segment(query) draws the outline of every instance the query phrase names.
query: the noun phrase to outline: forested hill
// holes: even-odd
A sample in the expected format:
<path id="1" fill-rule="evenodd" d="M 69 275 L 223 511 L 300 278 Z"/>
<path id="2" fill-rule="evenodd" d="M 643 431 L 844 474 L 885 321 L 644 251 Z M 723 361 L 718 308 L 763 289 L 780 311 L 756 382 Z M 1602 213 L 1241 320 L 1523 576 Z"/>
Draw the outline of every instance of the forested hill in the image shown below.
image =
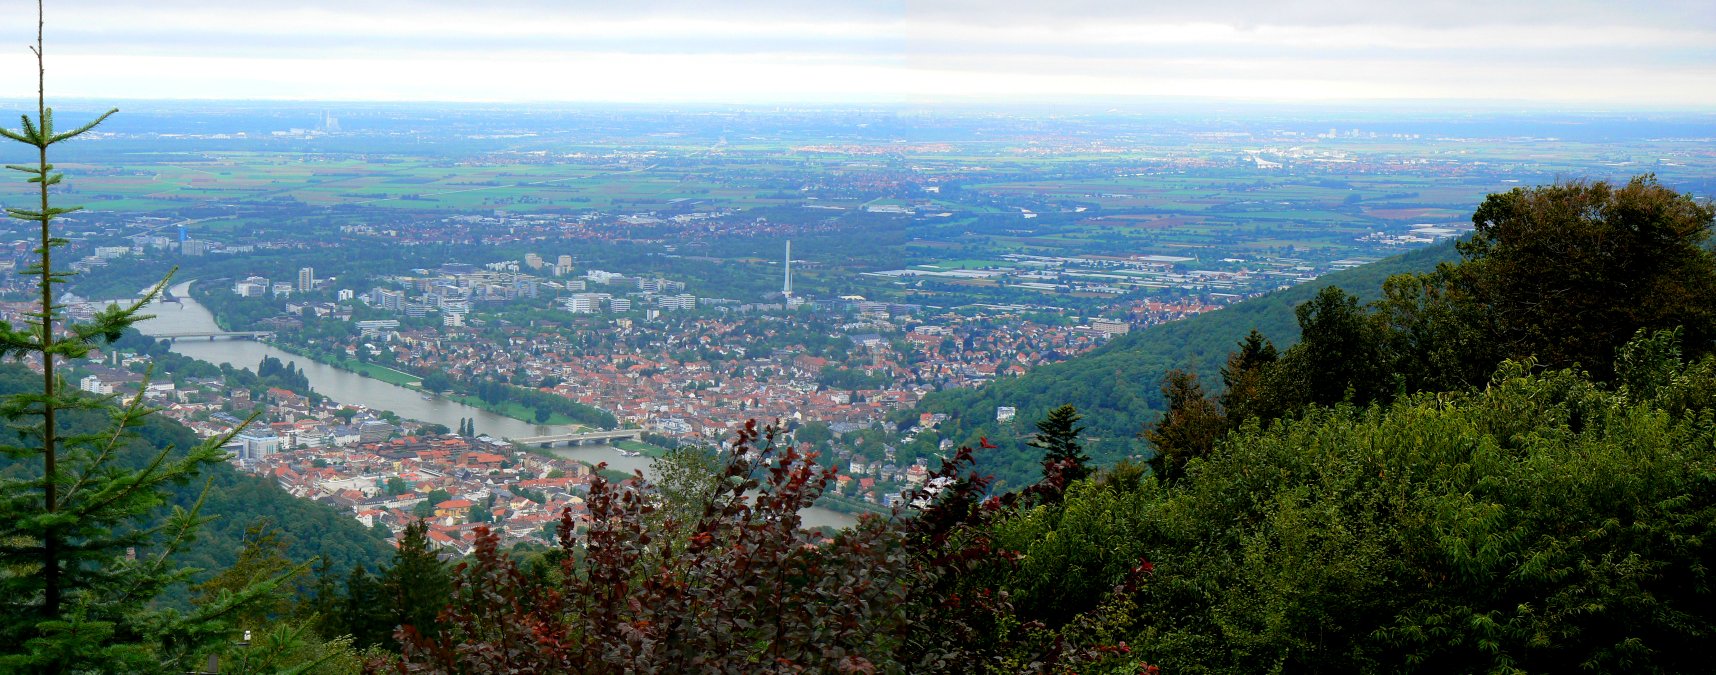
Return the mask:
<path id="1" fill-rule="evenodd" d="M 207 482 L 209 490 L 201 514 L 215 517 L 199 531 L 196 541 L 179 552 L 179 564 L 203 570 L 192 579 L 197 582 L 232 566 L 237 559 L 246 529 L 263 520 L 280 530 L 287 557 L 298 563 L 319 557 L 340 575 L 359 563 L 372 570 L 384 567 L 392 557 L 392 547 L 385 537 L 332 506 L 291 496 L 273 481 L 240 472 L 230 465 L 218 464 L 190 483 L 173 487 L 172 505 L 190 508 Z M 170 445 L 182 449 L 191 447 L 199 441 L 193 432 L 172 419 L 152 415 L 137 431 L 136 439 L 121 457 L 121 463 L 138 467 L 158 448 Z M 0 365 L 0 395 L 9 395 L 39 386 L 40 376 L 15 363 Z M 19 475 L 41 475 L 40 459 L 13 459 L 0 454 L 0 473 Z M 160 600 L 181 606 L 189 601 L 185 587 L 170 589 Z M 100 422 L 91 416 L 85 420 L 92 427 Z M 8 432 L 8 443 L 18 440 Z"/>
<path id="2" fill-rule="evenodd" d="M 918 411 L 946 413 L 951 417 L 941 425 L 941 436 L 975 448 L 983 436 L 999 447 L 978 453 L 979 467 L 1002 481 L 999 490 L 1013 489 L 1034 482 L 1040 474 L 1040 451 L 1024 445 L 1034 432 L 1034 422 L 1059 405 L 1071 403 L 1084 415 L 1084 440 L 1090 455 L 1097 464 L 1108 464 L 1130 455 L 1143 453 L 1148 444 L 1136 437 L 1145 424 L 1155 419 L 1162 407 L 1160 387 L 1164 374 L 1172 368 L 1192 369 L 1213 386 L 1219 386 L 1219 369 L 1238 341 L 1255 327 L 1283 349 L 1299 339 L 1294 309 L 1328 285 L 1338 286 L 1368 302 L 1379 297 L 1383 281 L 1390 275 L 1431 271 L 1440 262 L 1457 260 L 1452 240 L 1362 267 L 1331 274 L 1312 282 L 1238 303 L 1222 310 L 1133 332 L 1089 353 L 1061 363 L 1039 367 L 1019 377 L 1001 379 L 979 388 L 944 391 L 925 398 Z M 997 406 L 1014 406 L 1018 414 L 1011 423 L 995 422 Z"/>

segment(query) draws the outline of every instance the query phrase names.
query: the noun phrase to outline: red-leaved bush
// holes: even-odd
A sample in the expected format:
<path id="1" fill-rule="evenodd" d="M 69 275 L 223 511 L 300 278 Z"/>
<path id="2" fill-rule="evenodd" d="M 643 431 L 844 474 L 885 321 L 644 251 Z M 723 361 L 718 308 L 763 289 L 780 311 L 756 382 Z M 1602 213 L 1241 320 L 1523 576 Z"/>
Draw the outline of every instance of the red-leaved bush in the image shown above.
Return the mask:
<path id="1" fill-rule="evenodd" d="M 886 517 L 868 516 L 830 538 L 802 527 L 798 511 L 813 504 L 836 473 L 778 439 L 778 429 L 751 421 L 731 445 L 720 484 L 694 524 L 648 518 L 654 508 L 650 485 L 639 477 L 617 484 L 597 478 L 586 500 L 591 523 L 579 533 L 568 511 L 559 525 L 558 569 L 530 574 L 498 549 L 498 537 L 480 529 L 474 554 L 455 569 L 455 592 L 443 614 L 445 629 L 432 641 L 402 626 L 400 673 L 816 672 L 971 672 L 1015 662 L 1022 644 L 1006 598 L 976 582 L 1013 563 L 1014 553 L 994 549 L 984 527 L 1014 502 L 984 495 L 989 480 L 966 472 L 974 462 L 970 448 L 961 448 L 907 501 L 915 506 Z M 1033 670 L 1068 671 L 1063 663 L 1084 658 L 1052 643 L 1043 658 L 1025 658 Z M 1110 650 L 1080 652 L 1096 659 L 1111 656 Z M 1047 490 L 1064 488 L 1052 473 Z"/>

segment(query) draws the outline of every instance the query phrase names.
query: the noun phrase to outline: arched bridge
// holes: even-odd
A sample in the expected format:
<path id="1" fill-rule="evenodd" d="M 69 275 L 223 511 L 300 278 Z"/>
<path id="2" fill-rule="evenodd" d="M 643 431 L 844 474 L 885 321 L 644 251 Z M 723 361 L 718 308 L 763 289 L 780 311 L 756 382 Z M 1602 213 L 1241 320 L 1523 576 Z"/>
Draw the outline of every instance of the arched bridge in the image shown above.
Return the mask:
<path id="1" fill-rule="evenodd" d="M 543 448 L 566 447 L 584 445 L 598 445 L 625 439 L 642 441 L 643 429 L 621 429 L 621 430 L 572 433 L 510 439 L 515 443 Z"/>

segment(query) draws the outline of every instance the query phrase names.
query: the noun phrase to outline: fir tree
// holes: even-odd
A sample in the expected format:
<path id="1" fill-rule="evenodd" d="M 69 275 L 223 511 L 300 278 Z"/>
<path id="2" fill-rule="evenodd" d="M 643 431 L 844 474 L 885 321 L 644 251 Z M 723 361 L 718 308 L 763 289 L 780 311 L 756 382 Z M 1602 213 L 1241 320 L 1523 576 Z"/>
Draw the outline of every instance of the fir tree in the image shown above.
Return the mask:
<path id="1" fill-rule="evenodd" d="M 264 517 L 245 529 L 244 544 L 235 563 L 217 575 L 196 586 L 197 604 L 212 604 L 224 593 L 235 593 L 283 574 L 297 575 L 307 571 L 306 567 L 295 564 L 287 555 L 287 543 L 282 538 L 282 532 Z M 270 597 L 251 604 L 232 615 L 235 624 L 242 630 L 259 630 L 269 623 L 286 615 L 290 607 L 286 588 L 278 587 Z"/>
<path id="2" fill-rule="evenodd" d="M 451 588 L 450 571 L 431 547 L 427 536 L 428 526 L 421 520 L 408 525 L 402 534 L 391 566 L 384 575 L 382 585 L 391 612 L 392 624 L 397 627 L 408 627 L 424 638 L 432 639 L 439 635 L 440 627 L 437 617 L 450 598 Z"/>
<path id="3" fill-rule="evenodd" d="M 390 620 L 387 601 L 381 583 L 361 565 L 356 565 L 347 576 L 344 602 L 333 630 L 343 632 L 351 637 L 354 645 L 363 648 L 391 644 L 391 635 L 394 625 Z"/>
<path id="4" fill-rule="evenodd" d="M 1228 429 L 1228 422 L 1215 402 L 1206 397 L 1195 374 L 1176 369 L 1167 374 L 1162 390 L 1169 408 L 1157 423 L 1142 435 L 1154 446 L 1156 454 L 1149 462 L 1152 471 L 1163 480 L 1175 481 L 1183 477 L 1186 464 L 1192 459 L 1207 455 Z"/>
<path id="5" fill-rule="evenodd" d="M 1084 428 L 1076 425 L 1082 418 L 1071 404 L 1065 404 L 1052 411 L 1044 418 L 1036 423 L 1037 435 L 1026 444 L 1043 451 L 1043 463 L 1046 475 L 1052 472 L 1050 468 L 1058 465 L 1063 476 L 1069 481 L 1075 481 L 1086 477 L 1090 471 L 1086 465 L 1090 459 L 1083 451 L 1077 438 Z"/>
<path id="6" fill-rule="evenodd" d="M 35 116 L 24 115 L 19 130 L 0 129 L 0 136 L 34 148 L 34 164 L 7 166 L 26 175 L 35 188 L 30 207 L 6 207 L 7 216 L 33 223 L 38 233 L 36 259 L 24 273 L 35 281 L 40 300 L 21 328 L 0 323 L 0 355 L 40 367 L 41 391 L 8 396 L 0 404 L 0 412 L 14 432 L 0 448 L 15 468 L 0 480 L 0 668 L 1 672 L 128 672 L 184 669 L 202 651 L 226 640 L 228 616 L 277 587 L 285 576 L 222 592 L 187 615 L 154 607 L 152 601 L 165 587 L 185 581 L 193 571 L 177 567 L 172 556 L 207 519 L 197 515 L 201 504 L 161 517 L 170 484 L 186 481 L 205 466 L 224 461 L 221 436 L 189 449 L 148 448 L 134 433 L 152 411 L 143 404 L 141 394 L 122 403 L 65 386 L 62 366 L 120 338 L 123 331 L 144 318 L 141 309 L 163 290 L 165 279 L 129 307 L 111 306 L 84 323 L 71 323 L 54 293 L 71 276 L 53 267 L 53 253 L 67 242 L 55 234 L 55 221 L 77 209 L 52 204 L 49 190 L 64 178 L 49 161 L 49 148 L 83 135 L 117 111 L 110 110 L 69 131 L 57 131 L 52 109 L 46 106 L 42 6 L 38 0 L 38 40 L 32 49 L 37 61 L 38 89 Z"/>

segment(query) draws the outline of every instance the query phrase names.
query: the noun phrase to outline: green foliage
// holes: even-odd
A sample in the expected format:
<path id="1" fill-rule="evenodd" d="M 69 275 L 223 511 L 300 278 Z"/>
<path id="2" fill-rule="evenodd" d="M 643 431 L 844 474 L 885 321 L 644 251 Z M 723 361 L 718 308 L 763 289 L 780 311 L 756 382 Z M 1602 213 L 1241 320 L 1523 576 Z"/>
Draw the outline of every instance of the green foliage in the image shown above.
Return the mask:
<path id="1" fill-rule="evenodd" d="M 720 487 L 720 477 L 723 466 L 722 459 L 714 452 L 698 446 L 682 445 L 669 450 L 651 461 L 650 466 L 660 504 L 651 516 L 657 527 L 668 536 L 689 529 L 703 514 L 704 507 L 715 495 Z"/>
<path id="2" fill-rule="evenodd" d="M 1335 286 L 1326 286 L 1312 300 L 1298 306 L 1295 312 L 1301 335 L 1301 342 L 1288 350 L 1280 371 L 1285 379 L 1276 386 L 1280 397 L 1290 401 L 1289 410 L 1306 404 L 1329 405 L 1345 401 L 1363 405 L 1383 397 L 1388 390 L 1382 376 L 1382 340 L 1356 297 Z"/>
<path id="3" fill-rule="evenodd" d="M 1533 365 L 1508 362 L 1484 391 L 1412 395 L 1385 406 L 1317 408 L 1264 429 L 1254 420 L 1217 444 L 1208 456 L 1191 460 L 1181 482 L 1074 486 L 1057 509 L 1039 508 L 997 525 L 998 539 L 1026 554 L 1004 586 L 1021 594 L 1020 609 L 1053 618 L 1072 595 L 1121 582 L 1126 556 L 1148 555 L 1154 571 L 1135 593 L 1123 633 L 1139 653 L 1171 672 L 1315 671 L 1320 672 L 1692 672 L 1703 668 L 1703 645 L 1716 636 L 1716 605 L 1709 574 L 1716 552 L 1716 417 L 1684 401 L 1708 401 L 1716 386 L 1716 362 L 1708 358 L 1690 366 L 1663 359 L 1620 391 L 1609 390 L 1570 370 L 1538 372 Z M 1641 336 L 1628 351 L 1661 354 L 1664 334 Z"/>
<path id="4" fill-rule="evenodd" d="M 1206 397 L 1195 375 L 1182 371 L 1170 371 L 1163 385 L 1163 392 L 1167 402 L 1167 411 L 1158 422 L 1143 434 L 1156 450 L 1149 464 L 1154 474 L 1169 482 L 1183 477 L 1186 464 L 1191 460 L 1208 454 L 1218 439 L 1229 431 L 1229 424 L 1215 402 Z"/>
<path id="5" fill-rule="evenodd" d="M 432 393 L 440 393 L 449 390 L 452 386 L 452 380 L 446 373 L 439 371 L 435 371 L 424 376 L 421 380 L 421 386 L 426 390 Z"/>
<path id="6" fill-rule="evenodd" d="M 1086 465 L 1090 459 L 1083 451 L 1078 439 L 1084 428 L 1076 424 L 1082 419 L 1074 406 L 1067 404 L 1054 409 L 1045 417 L 1036 423 L 1037 435 L 1026 444 L 1043 452 L 1041 461 L 1047 474 L 1050 466 L 1057 466 L 1066 480 L 1075 481 L 1083 478 L 1090 472 Z"/>
<path id="7" fill-rule="evenodd" d="M 245 531 L 243 548 L 239 552 L 237 560 L 218 574 L 195 587 L 197 605 L 215 604 L 222 595 L 242 592 L 252 586 L 283 575 L 289 581 L 309 571 L 309 565 L 296 565 L 287 555 L 287 548 L 280 531 L 265 519 L 256 522 Z M 263 597 L 234 613 L 231 618 L 235 627 L 246 630 L 258 630 L 272 621 L 284 617 L 289 609 L 288 586 L 277 586 L 273 593 Z"/>
<path id="8" fill-rule="evenodd" d="M 226 638 L 229 617 L 282 584 L 283 574 L 222 593 L 187 615 L 151 604 L 166 587 L 186 580 L 192 571 L 179 566 L 174 554 L 191 542 L 207 518 L 200 515 L 201 501 L 162 515 L 171 487 L 222 461 L 221 437 L 188 447 L 153 448 L 138 439 L 138 429 L 150 413 L 140 395 L 122 404 L 67 387 L 60 372 L 67 361 L 83 358 L 143 319 L 142 304 L 160 292 L 165 280 L 129 307 L 111 306 L 84 323 L 73 322 L 63 315 L 54 291 L 70 277 L 53 266 L 53 253 L 67 242 L 54 234 L 54 220 L 77 209 L 51 205 L 49 188 L 63 179 L 49 162 L 49 148 L 89 131 L 115 111 L 109 111 L 69 131 L 58 131 L 40 85 L 35 117 L 23 116 L 20 130 L 0 129 L 0 136 L 35 148 L 37 160 L 33 166 L 10 166 L 38 187 L 39 207 L 5 207 L 8 216 L 33 223 L 39 233 L 36 259 L 24 273 L 34 278 L 40 299 L 22 329 L 0 324 L 0 356 L 34 360 L 42 370 L 39 388 L 6 396 L 0 410 L 15 435 L 0 449 L 13 468 L 0 478 L 0 607 L 0 670 L 35 672 L 177 670 L 196 653 Z M 39 21 L 35 56 L 43 69 L 44 50 Z M 130 468 L 125 458 L 142 459 Z"/>
<path id="9" fill-rule="evenodd" d="M 442 562 L 428 540 L 426 523 L 419 521 L 409 525 L 401 536 L 392 564 L 382 576 L 381 587 L 392 626 L 406 627 L 421 639 L 436 639 L 443 629 L 437 615 L 451 598 L 451 580 L 449 567 Z M 399 643 L 390 636 L 387 644 L 395 646 Z"/>
<path id="10" fill-rule="evenodd" d="M 1683 328 L 1686 344 L 1696 346 L 1695 356 L 1706 352 L 1716 334 L 1716 310 L 1708 300 L 1716 294 L 1716 259 L 1706 247 L 1716 209 L 1659 184 L 1654 177 L 1646 174 L 1617 187 L 1606 182 L 1571 181 L 1488 196 L 1472 216 L 1476 233 L 1459 247 L 1464 264 L 1440 271 L 1456 302 L 1471 303 L 1495 359 L 1534 356 L 1546 366 L 1563 367 L 1579 364 L 1601 379 L 1608 379 L 1616 349 L 1632 338 L 1636 330 Z"/>
<path id="11" fill-rule="evenodd" d="M 1171 669 L 1200 671 L 1683 672 L 1699 669 L 1700 644 L 1716 635 L 1716 611 L 1711 610 L 1709 529 L 1715 524 L 1716 361 L 1703 325 L 1707 304 L 1691 301 L 1710 276 L 1712 255 L 1702 247 L 1712 213 L 1643 177 L 1622 188 L 1574 183 L 1493 196 L 1474 218 L 1480 232 L 1458 246 L 1465 259 L 1429 274 L 1395 276 L 1368 309 L 1337 287 L 1325 287 L 1296 311 L 1301 341 L 1280 354 L 1255 331 L 1227 358 L 1220 397 L 1207 397 L 1192 374 L 1173 370 L 1162 387 L 1169 411 L 1146 435 L 1161 452 L 1153 463 L 1159 482 L 1118 475 L 1071 487 L 1061 504 L 1025 512 L 996 524 L 997 539 L 1021 551 L 1020 565 L 994 584 L 1018 596 L 1021 617 L 1040 618 L 1060 640 L 1097 621 L 1105 635 L 1123 635 L 1152 661 Z M 1133 554 L 1150 556 L 1146 581 L 1091 612 L 1091 588 L 1134 583 L 1122 563 Z M 1553 365 L 1582 368 L 1540 372 L 1531 355 L 1542 352 Z M 1683 344 L 1704 357 L 1689 364 L 1681 355 Z M 1574 309 L 1544 299 L 1572 295 Z"/>
<path id="12" fill-rule="evenodd" d="M 1070 487 L 1059 504 L 1041 505 L 999 522 L 993 529 L 997 548 L 1019 552 L 1019 562 L 1000 585 L 1012 599 L 1021 621 L 1038 620 L 1056 628 L 1078 615 L 1095 609 L 1138 561 L 1149 553 L 1140 537 L 1146 531 L 1145 512 L 1158 498 L 1154 481 L 1146 485 L 1101 484 L 1097 481 L 1082 481 Z"/>
<path id="13" fill-rule="evenodd" d="M 518 404 L 533 410 L 538 423 L 544 423 L 555 413 L 565 415 L 576 422 L 611 430 L 618 426 L 618 421 L 612 414 L 553 393 L 485 380 L 478 382 L 455 380 L 450 385 L 452 390 L 459 393 L 473 395 L 488 405 Z"/>
<path id="14" fill-rule="evenodd" d="M 1038 419 L 1060 405 L 1071 403 L 1084 413 L 1089 428 L 1084 436 L 1086 449 L 1096 464 L 1109 464 L 1128 456 L 1143 456 L 1149 452 L 1148 444 L 1136 437 L 1142 425 L 1166 409 L 1158 387 L 1167 371 L 1178 368 L 1200 373 L 1215 373 L 1223 366 L 1234 344 L 1255 330 L 1272 337 L 1276 346 L 1286 346 L 1299 339 L 1294 307 L 1315 297 L 1320 288 L 1303 285 L 1234 304 L 1221 310 L 1136 331 L 1077 358 L 1032 369 L 1022 376 L 1003 378 L 979 388 L 948 390 L 927 396 L 918 410 L 950 414 L 940 430 L 956 442 L 975 446 L 985 436 L 999 448 L 978 454 L 979 469 L 994 474 L 1003 489 L 1016 489 L 1032 484 L 1040 474 L 1039 454 L 1024 445 L 1025 435 L 994 421 L 996 406 L 1014 406 L 1022 420 Z M 1321 277 L 1323 284 L 1339 286 L 1365 300 L 1379 298 L 1385 279 L 1394 274 L 1432 271 L 1438 263 L 1457 258 L 1452 243 L 1433 246 L 1365 266 Z"/>

